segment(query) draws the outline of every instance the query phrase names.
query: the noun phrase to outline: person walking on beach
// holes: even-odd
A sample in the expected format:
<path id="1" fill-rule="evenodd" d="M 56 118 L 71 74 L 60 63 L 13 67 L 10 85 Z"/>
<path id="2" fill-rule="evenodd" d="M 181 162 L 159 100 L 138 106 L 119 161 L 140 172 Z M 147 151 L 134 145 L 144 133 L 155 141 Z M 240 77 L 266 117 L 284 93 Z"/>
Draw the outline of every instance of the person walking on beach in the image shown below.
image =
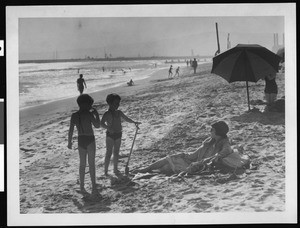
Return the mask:
<path id="1" fill-rule="evenodd" d="M 80 190 L 81 193 L 86 194 L 87 192 L 84 186 L 85 175 L 86 161 L 88 157 L 89 171 L 92 184 L 92 196 L 98 196 L 98 192 L 96 186 L 95 158 L 96 147 L 95 138 L 92 126 L 96 128 L 100 128 L 100 120 L 99 115 L 96 109 L 92 107 L 94 101 L 92 97 L 87 94 L 83 94 L 77 98 L 77 102 L 79 107 L 79 111 L 75 112 L 71 116 L 70 126 L 68 134 L 68 148 L 72 150 L 72 139 L 75 125 L 78 133 L 78 148 L 80 161 L 79 164 Z"/>
<path id="2" fill-rule="evenodd" d="M 172 69 L 173 70 L 172 64 L 169 69 L 169 73 L 168 78 L 171 78 L 173 75 Z"/>
<path id="3" fill-rule="evenodd" d="M 134 121 L 128 117 L 120 110 L 118 110 L 120 104 L 121 98 L 118 94 L 113 94 L 108 95 L 106 99 L 107 104 L 109 105 L 109 109 L 104 114 L 102 118 L 100 123 L 102 127 L 106 129 L 106 152 L 104 164 L 104 173 L 107 177 L 108 173 L 108 169 L 110 161 L 111 155 L 113 154 L 114 173 L 119 175 L 120 171 L 118 169 L 118 161 L 120 146 L 121 145 L 122 131 L 121 119 L 125 120 L 126 122 L 133 123 L 137 125 L 142 123 Z"/>
<path id="4" fill-rule="evenodd" d="M 275 78 L 276 80 L 276 74 L 271 75 L 271 74 L 265 77 L 265 90 L 264 88 L 265 95 L 265 99 L 267 103 L 267 106 L 271 106 L 275 101 L 277 99 L 278 89 L 277 84 Z"/>
<path id="5" fill-rule="evenodd" d="M 80 93 L 81 95 L 83 93 L 84 87 L 84 85 L 86 89 L 87 87 L 85 81 L 83 78 L 83 76 L 81 73 L 80 76 L 77 80 L 77 86 L 78 90 Z"/>
<path id="6" fill-rule="evenodd" d="M 192 63 L 192 66 L 194 70 L 194 74 L 196 74 L 196 69 L 198 65 L 197 62 L 196 58 L 195 57 Z"/>
<path id="7" fill-rule="evenodd" d="M 176 68 L 176 72 L 174 76 L 174 77 L 178 76 L 179 78 L 179 73 L 180 67 L 178 66 L 177 70 Z"/>

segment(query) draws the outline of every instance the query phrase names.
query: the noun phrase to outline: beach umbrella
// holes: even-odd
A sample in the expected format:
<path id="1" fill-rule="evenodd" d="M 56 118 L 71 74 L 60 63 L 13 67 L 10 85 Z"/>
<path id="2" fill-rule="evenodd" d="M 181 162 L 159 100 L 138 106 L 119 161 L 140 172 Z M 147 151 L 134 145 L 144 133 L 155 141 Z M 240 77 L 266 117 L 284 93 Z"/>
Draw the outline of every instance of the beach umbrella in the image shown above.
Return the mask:
<path id="1" fill-rule="evenodd" d="M 213 64 L 211 72 L 220 76 L 229 82 L 244 81 L 246 82 L 247 91 L 248 107 L 250 111 L 250 107 L 248 82 L 256 82 L 261 79 L 270 74 L 276 74 L 278 71 L 279 63 L 281 59 L 280 57 L 266 48 L 256 44 L 239 44 L 233 48 L 226 51 L 218 55 L 213 58 Z"/>
<path id="2" fill-rule="evenodd" d="M 283 47 L 284 48 L 280 48 L 277 52 L 276 54 L 282 58 L 282 62 L 285 62 L 285 48 Z"/>

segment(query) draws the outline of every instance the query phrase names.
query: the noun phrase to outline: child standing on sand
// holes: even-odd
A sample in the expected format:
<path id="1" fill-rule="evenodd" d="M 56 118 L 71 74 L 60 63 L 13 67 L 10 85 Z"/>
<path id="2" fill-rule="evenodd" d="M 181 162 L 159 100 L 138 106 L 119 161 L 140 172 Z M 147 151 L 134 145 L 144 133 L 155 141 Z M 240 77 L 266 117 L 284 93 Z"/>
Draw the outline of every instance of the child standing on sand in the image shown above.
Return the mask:
<path id="1" fill-rule="evenodd" d="M 106 150 L 105 163 L 104 172 L 106 176 L 108 174 L 108 170 L 110 159 L 113 152 L 114 156 L 113 159 L 114 167 L 114 173 L 117 174 L 119 173 L 118 166 L 118 161 L 120 146 L 121 145 L 122 131 L 121 118 L 128 122 L 137 125 L 141 122 L 136 122 L 131 119 L 124 114 L 121 110 L 118 110 L 120 104 L 121 98 L 118 94 L 109 94 L 106 99 L 109 106 L 109 110 L 105 112 L 101 120 L 101 126 L 106 129 L 107 129 L 106 134 Z"/>
<path id="2" fill-rule="evenodd" d="M 85 170 L 86 166 L 86 160 L 88 156 L 89 171 L 92 184 L 92 195 L 98 196 L 98 192 L 96 186 L 95 163 L 95 153 L 96 149 L 95 138 L 93 130 L 92 125 L 97 128 L 101 127 L 100 126 L 100 122 L 99 115 L 96 109 L 92 108 L 92 105 L 94 101 L 92 97 L 87 94 L 83 94 L 77 98 L 77 102 L 80 110 L 72 114 L 71 118 L 69 131 L 68 136 L 68 148 L 72 150 L 72 138 L 75 125 L 78 132 L 78 148 L 80 160 L 79 170 L 80 182 L 80 190 L 83 194 L 87 193 L 84 187 Z"/>

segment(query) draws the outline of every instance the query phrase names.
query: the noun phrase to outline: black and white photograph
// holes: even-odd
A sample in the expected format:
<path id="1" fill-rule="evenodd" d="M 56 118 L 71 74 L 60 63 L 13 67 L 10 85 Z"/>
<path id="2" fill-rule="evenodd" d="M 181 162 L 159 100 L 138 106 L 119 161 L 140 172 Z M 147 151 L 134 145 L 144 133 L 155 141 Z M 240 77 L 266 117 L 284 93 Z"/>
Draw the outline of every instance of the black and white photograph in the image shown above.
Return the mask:
<path id="1" fill-rule="evenodd" d="M 120 225 L 293 223 L 297 221 L 296 72 L 296 5 L 292 3 L 251 4 L 195 4 L 131 5 L 7 6 L 6 11 L 7 110 L 7 225 Z"/>
<path id="2" fill-rule="evenodd" d="M 0 98 L 0 192 L 3 192 L 4 190 L 4 131 L 5 133 L 4 125 L 5 121 L 4 118 L 4 99 L 2 98 Z"/>

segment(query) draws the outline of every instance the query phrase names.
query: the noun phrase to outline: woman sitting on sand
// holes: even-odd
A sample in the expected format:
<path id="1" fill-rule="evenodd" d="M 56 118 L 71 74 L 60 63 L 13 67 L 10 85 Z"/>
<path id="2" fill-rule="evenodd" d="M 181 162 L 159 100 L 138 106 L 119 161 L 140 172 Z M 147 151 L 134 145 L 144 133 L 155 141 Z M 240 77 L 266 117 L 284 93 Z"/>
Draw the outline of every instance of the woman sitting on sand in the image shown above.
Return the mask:
<path id="1" fill-rule="evenodd" d="M 225 158 L 233 152 L 228 139 L 227 135 L 229 128 L 227 124 L 223 120 L 212 124 L 210 134 L 211 132 L 211 137 L 207 138 L 199 148 L 195 152 L 188 154 L 183 153 L 179 154 L 171 155 L 161 159 L 147 167 L 136 171 L 141 173 L 150 172 L 154 170 L 158 170 L 162 173 L 168 174 L 185 172 L 186 173 L 194 173 L 200 171 L 205 167 L 204 164 L 210 162 L 217 164 L 221 164 Z"/>

